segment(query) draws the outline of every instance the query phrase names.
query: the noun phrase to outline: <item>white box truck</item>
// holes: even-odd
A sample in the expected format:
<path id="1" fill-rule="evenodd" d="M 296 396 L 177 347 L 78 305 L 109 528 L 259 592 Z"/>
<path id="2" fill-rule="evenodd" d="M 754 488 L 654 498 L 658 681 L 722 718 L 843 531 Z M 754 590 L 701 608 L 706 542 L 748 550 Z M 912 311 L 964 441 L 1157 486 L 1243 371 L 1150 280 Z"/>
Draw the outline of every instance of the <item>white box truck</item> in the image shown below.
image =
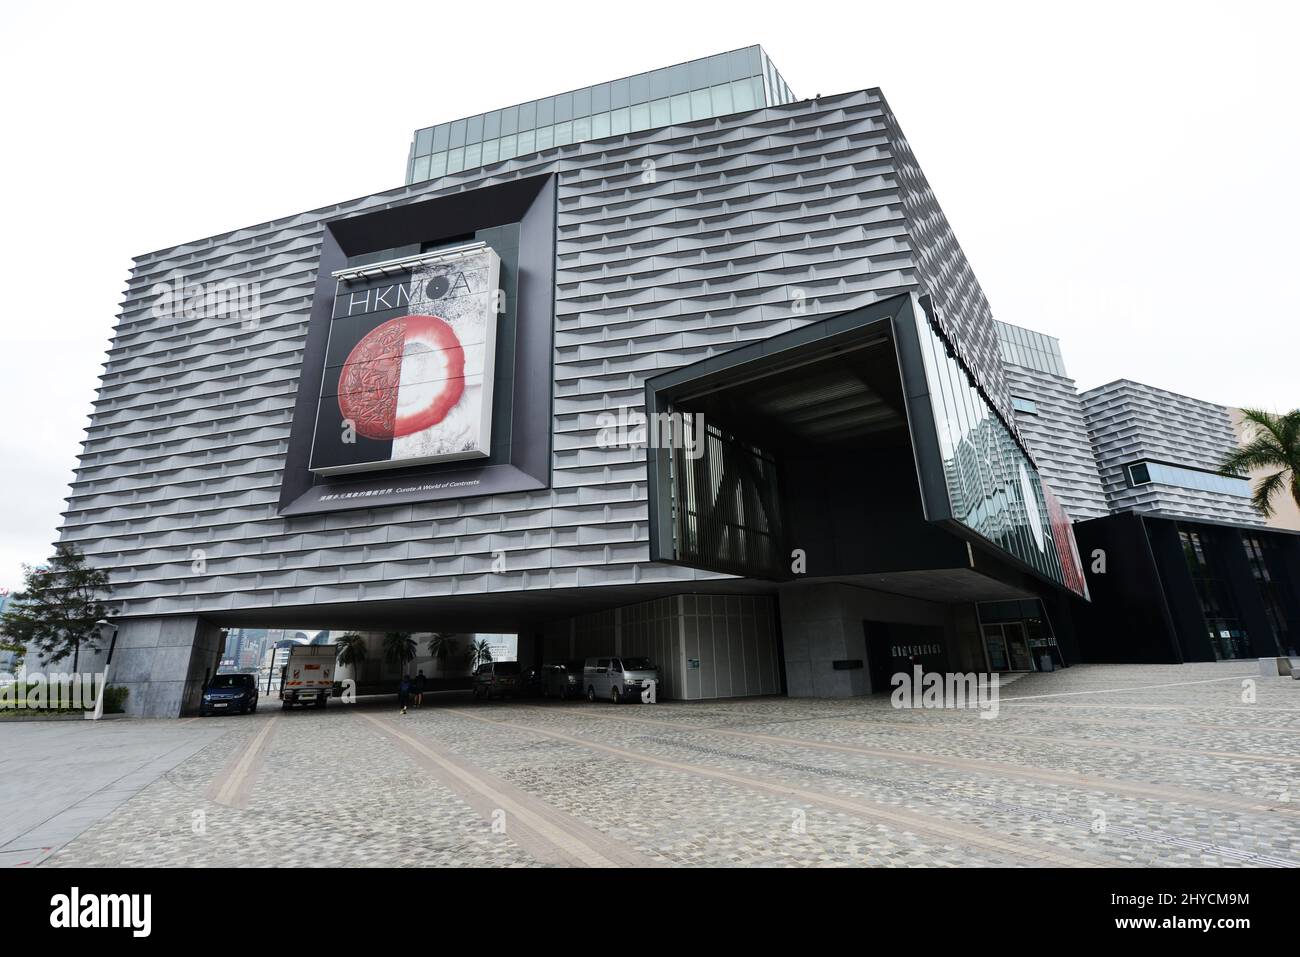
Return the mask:
<path id="1" fill-rule="evenodd" d="M 322 709 L 333 693 L 336 649 L 333 645 L 299 645 L 291 648 L 289 657 L 283 671 L 281 687 L 282 708 L 286 710 L 296 704 L 304 706 L 311 705 Z"/>

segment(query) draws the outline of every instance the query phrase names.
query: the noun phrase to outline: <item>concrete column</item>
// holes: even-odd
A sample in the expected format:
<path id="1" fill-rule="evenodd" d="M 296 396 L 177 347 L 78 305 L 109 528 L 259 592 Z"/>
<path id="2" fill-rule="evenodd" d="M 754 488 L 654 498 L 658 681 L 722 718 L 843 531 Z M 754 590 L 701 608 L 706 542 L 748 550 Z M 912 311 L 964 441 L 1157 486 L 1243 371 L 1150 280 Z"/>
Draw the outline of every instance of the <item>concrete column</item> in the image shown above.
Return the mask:
<path id="1" fill-rule="evenodd" d="M 114 658 L 108 677 L 109 684 L 127 687 L 128 693 L 124 708 L 128 714 L 144 717 L 176 717 L 198 711 L 205 675 L 215 673 L 224 644 L 223 633 L 219 627 L 197 616 L 127 619 L 120 623 Z"/>
<path id="2" fill-rule="evenodd" d="M 835 584 L 782 585 L 779 600 L 788 696 L 793 697 L 847 697 L 871 693 L 865 635 L 861 616 L 853 616 L 852 587 Z M 833 663 L 838 660 L 858 660 L 863 666 L 849 670 L 836 670 Z"/>

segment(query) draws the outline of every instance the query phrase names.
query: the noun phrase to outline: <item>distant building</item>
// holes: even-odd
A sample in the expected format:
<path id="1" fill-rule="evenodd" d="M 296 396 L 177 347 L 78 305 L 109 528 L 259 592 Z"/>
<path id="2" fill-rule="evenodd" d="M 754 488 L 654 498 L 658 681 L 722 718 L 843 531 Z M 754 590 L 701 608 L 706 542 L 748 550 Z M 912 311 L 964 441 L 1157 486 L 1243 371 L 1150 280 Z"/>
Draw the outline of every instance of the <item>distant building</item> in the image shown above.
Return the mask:
<path id="1" fill-rule="evenodd" d="M 1080 659 L 1087 661 L 1177 662 L 1296 655 L 1300 634 L 1300 516 L 1288 495 L 1273 500 L 1278 514 L 1267 523 L 1253 505 L 1251 477 L 1219 475 L 1219 466 L 1242 440 L 1238 411 L 1124 378 L 1077 395 L 1065 369 L 1057 340 L 1043 334 L 997 323 L 1017 427 L 1034 454 L 1045 479 L 1071 508 L 1092 602 L 1071 606 Z M 1082 424 L 1091 455 L 1084 454 Z"/>

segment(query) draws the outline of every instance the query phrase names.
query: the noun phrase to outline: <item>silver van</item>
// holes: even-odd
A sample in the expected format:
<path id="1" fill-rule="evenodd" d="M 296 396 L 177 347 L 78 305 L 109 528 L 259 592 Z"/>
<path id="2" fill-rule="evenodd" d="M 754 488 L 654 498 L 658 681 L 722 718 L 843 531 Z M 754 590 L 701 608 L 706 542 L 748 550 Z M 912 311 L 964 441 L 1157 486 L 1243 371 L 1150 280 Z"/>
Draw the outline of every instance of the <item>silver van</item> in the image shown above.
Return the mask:
<path id="1" fill-rule="evenodd" d="M 662 688 L 660 671 L 648 658 L 631 656 L 603 658 L 586 658 L 584 668 L 584 682 L 588 701 L 608 700 L 618 703 L 639 697 L 650 679 L 657 683 L 656 698 Z"/>

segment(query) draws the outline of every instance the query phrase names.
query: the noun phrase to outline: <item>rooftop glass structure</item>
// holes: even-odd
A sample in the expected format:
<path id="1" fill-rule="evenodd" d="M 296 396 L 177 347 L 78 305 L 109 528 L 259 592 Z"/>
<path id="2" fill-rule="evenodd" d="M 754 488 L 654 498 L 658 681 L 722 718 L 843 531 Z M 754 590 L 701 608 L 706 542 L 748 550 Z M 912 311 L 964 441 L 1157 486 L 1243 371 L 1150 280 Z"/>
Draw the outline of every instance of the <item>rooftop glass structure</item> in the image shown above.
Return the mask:
<path id="1" fill-rule="evenodd" d="M 761 46 L 754 45 L 435 125 L 415 131 L 408 158 L 406 183 L 416 183 L 560 146 L 787 103 L 796 98 Z"/>
<path id="2" fill-rule="evenodd" d="M 994 321 L 1003 362 L 1065 378 L 1066 373 L 1059 340 L 1045 334 L 999 321 Z"/>

